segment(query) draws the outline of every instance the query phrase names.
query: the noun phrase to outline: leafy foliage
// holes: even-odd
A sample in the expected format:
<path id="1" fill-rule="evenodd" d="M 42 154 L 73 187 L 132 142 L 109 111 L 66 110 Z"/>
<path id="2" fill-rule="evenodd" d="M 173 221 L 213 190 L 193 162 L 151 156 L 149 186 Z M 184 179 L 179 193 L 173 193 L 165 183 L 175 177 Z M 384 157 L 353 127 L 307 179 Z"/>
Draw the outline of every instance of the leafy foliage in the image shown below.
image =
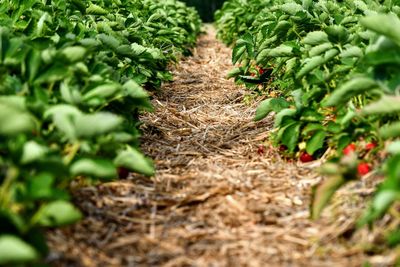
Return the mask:
<path id="1" fill-rule="evenodd" d="M 172 79 L 167 69 L 168 65 L 178 60 L 180 55 L 189 53 L 200 30 L 200 19 L 194 10 L 175 0 L 157 1 L 153 0 L 69 1 L 52 0 L 48 1 L 31 0 L 27 1 L 0 0 L 0 223 L 0 264 L 10 264 L 37 261 L 48 252 L 42 233 L 44 228 L 61 226 L 78 221 L 82 214 L 69 202 L 68 186 L 75 177 L 98 180 L 109 180 L 117 177 L 117 168 L 121 167 L 149 176 L 154 174 L 153 163 L 138 150 L 138 113 L 152 109 L 147 90 L 157 89 L 162 82 Z"/>
<path id="2" fill-rule="evenodd" d="M 216 15 L 219 38 L 229 45 L 233 45 L 232 60 L 238 66 L 229 74 L 240 84 L 267 98 L 260 105 L 256 113 L 256 120 L 261 120 L 271 112 L 275 113 L 275 130 L 272 135 L 276 145 L 285 145 L 288 149 L 287 154 L 294 156 L 305 152 L 317 157 L 328 151 L 335 151 L 328 154 L 331 160 L 321 170 L 330 177 L 314 189 L 311 211 L 313 218 L 318 218 L 323 209 L 338 188 L 368 172 L 371 164 L 384 173 L 387 178 L 379 187 L 369 209 L 361 220 L 360 224 L 371 223 L 387 212 L 393 203 L 399 200 L 400 192 L 397 180 L 399 180 L 400 152 L 397 140 L 400 136 L 399 100 L 400 32 L 400 3 L 396 1 L 361 0 L 357 1 L 259 0 L 229 0 Z M 390 156 L 376 161 L 376 155 L 379 149 L 383 149 L 384 140 L 388 140 Z M 357 150 L 347 155 L 348 146 L 358 144 Z M 268 77 L 262 77 L 267 69 L 271 70 Z"/>

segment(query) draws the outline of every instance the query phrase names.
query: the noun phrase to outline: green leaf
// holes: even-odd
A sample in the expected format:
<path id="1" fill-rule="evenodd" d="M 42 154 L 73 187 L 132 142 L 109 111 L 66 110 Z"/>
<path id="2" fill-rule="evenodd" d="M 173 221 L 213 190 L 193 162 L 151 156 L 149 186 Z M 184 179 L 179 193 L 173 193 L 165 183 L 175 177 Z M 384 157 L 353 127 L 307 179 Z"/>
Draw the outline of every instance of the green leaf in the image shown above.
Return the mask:
<path id="1" fill-rule="evenodd" d="M 307 136 L 311 133 L 313 132 L 317 132 L 319 130 L 323 130 L 324 128 L 322 124 L 318 123 L 309 123 L 303 128 L 302 133 L 303 136 Z"/>
<path id="2" fill-rule="evenodd" d="M 274 128 L 279 128 L 282 122 L 285 117 L 294 117 L 296 115 L 297 111 L 296 109 L 291 108 L 287 108 L 282 110 L 275 115 Z"/>
<path id="3" fill-rule="evenodd" d="M 329 50 L 328 50 L 324 55 L 325 64 L 327 62 L 339 54 L 339 51 L 337 49 L 333 48 Z"/>
<path id="4" fill-rule="evenodd" d="M 51 67 L 33 81 L 37 84 L 48 83 L 53 83 L 62 80 L 68 76 L 68 70 L 67 66 L 63 65 L 53 65 Z"/>
<path id="5" fill-rule="evenodd" d="M 320 45 L 326 43 L 328 43 L 328 34 L 322 31 L 312 31 L 314 32 L 310 32 L 304 37 L 303 42 L 304 44 L 313 45 Z"/>
<path id="6" fill-rule="evenodd" d="M 400 46 L 400 19 L 396 15 L 392 14 L 376 14 L 378 15 L 369 16 L 365 17 L 360 20 L 362 26 L 370 30 L 387 37 L 394 41 L 396 44 Z"/>
<path id="7" fill-rule="evenodd" d="M 21 239 L 15 236 L 11 235 L 0 235 L 0 263 L 1 265 L 5 264 L 9 264 L 24 263 L 35 261 L 39 259 L 39 254 L 32 246 Z"/>
<path id="8" fill-rule="evenodd" d="M 269 50 L 268 55 L 270 57 L 288 57 L 293 55 L 293 51 L 292 53 L 293 48 L 289 46 L 283 44 L 275 48 Z"/>
<path id="9" fill-rule="evenodd" d="M 232 63 L 235 64 L 237 63 L 246 50 L 246 46 L 235 46 L 232 52 Z"/>
<path id="10" fill-rule="evenodd" d="M 329 43 L 324 43 L 316 46 L 310 49 L 309 52 L 310 57 L 318 56 L 319 55 L 325 52 L 333 47 L 333 45 L 332 44 L 328 42 Z"/>
<path id="11" fill-rule="evenodd" d="M 105 134 L 114 130 L 118 128 L 122 124 L 123 120 L 122 118 L 114 114 L 105 112 L 100 112 L 92 114 L 83 114 L 76 117 L 74 124 L 75 132 L 78 137 L 91 137 L 97 135 Z"/>
<path id="12" fill-rule="evenodd" d="M 299 12 L 303 10 L 303 9 L 302 5 L 295 3 L 286 3 L 278 6 L 280 10 L 291 15 L 294 15 Z"/>
<path id="13" fill-rule="evenodd" d="M 114 37 L 110 35 L 102 34 L 98 34 L 97 37 L 103 44 L 112 49 L 115 50 L 120 46 L 120 42 Z"/>
<path id="14" fill-rule="evenodd" d="M 123 86 L 123 90 L 124 88 L 128 95 L 134 98 L 148 98 L 149 96 L 149 95 L 146 90 L 144 90 L 142 86 L 139 85 L 139 84 L 132 80 L 128 80 Z"/>
<path id="15" fill-rule="evenodd" d="M 379 50 L 381 51 L 372 52 L 368 53 L 363 59 L 362 62 L 368 65 L 374 65 L 393 64 L 400 65 L 400 51 L 398 50 Z"/>
<path id="16" fill-rule="evenodd" d="M 227 75 L 228 80 L 229 79 L 235 77 L 240 74 L 242 74 L 242 72 L 241 68 L 237 67 L 238 68 L 235 68 L 229 71 Z"/>
<path id="17" fill-rule="evenodd" d="M 147 176 L 153 176 L 155 172 L 154 168 L 153 163 L 137 150 L 131 147 L 127 147 L 127 149 L 119 152 L 117 156 L 114 161 L 114 164 L 119 167 L 124 167 L 130 170 L 143 174 Z"/>
<path id="18" fill-rule="evenodd" d="M 366 106 L 361 111 L 363 115 L 384 115 L 389 114 L 400 113 L 400 97 L 398 96 L 383 96 L 381 99 Z"/>
<path id="19" fill-rule="evenodd" d="M 10 43 L 9 38 L 10 31 L 8 28 L 4 27 L 0 27 L 0 63 L 3 63 L 6 54 Z"/>
<path id="20" fill-rule="evenodd" d="M 117 83 L 110 83 L 108 84 L 103 84 L 96 87 L 92 89 L 83 96 L 84 101 L 88 101 L 92 98 L 100 98 L 105 99 L 113 96 L 122 89 L 121 85 Z"/>
<path id="21" fill-rule="evenodd" d="M 328 35 L 329 42 L 330 41 L 334 43 L 343 43 L 347 42 L 349 38 L 349 34 L 347 30 L 344 26 L 338 25 L 329 25 L 325 30 L 325 31 Z"/>
<path id="22" fill-rule="evenodd" d="M 324 57 L 320 56 L 315 56 L 306 61 L 305 62 L 301 69 L 299 71 L 296 76 L 297 79 L 301 78 L 316 68 L 324 64 L 325 62 L 325 61 Z"/>
<path id="23" fill-rule="evenodd" d="M 64 48 L 61 52 L 61 54 L 70 62 L 75 62 L 83 60 L 87 52 L 87 51 L 84 47 L 78 46 L 71 46 Z"/>
<path id="24" fill-rule="evenodd" d="M 340 53 L 340 57 L 344 58 L 355 57 L 361 58 L 363 56 L 363 52 L 361 48 L 357 46 L 350 46 Z"/>
<path id="25" fill-rule="evenodd" d="M 386 139 L 394 138 L 396 137 L 400 137 L 400 122 L 396 122 L 391 124 L 383 126 L 378 132 L 381 138 Z"/>
<path id="26" fill-rule="evenodd" d="M 297 145 L 300 132 L 300 123 L 295 122 L 287 127 L 284 131 L 282 135 L 282 140 L 281 138 L 282 144 L 283 144 L 287 146 L 289 151 L 292 152 L 295 150 Z"/>
<path id="27" fill-rule="evenodd" d="M 27 164 L 41 159 L 46 155 L 48 151 L 47 147 L 41 145 L 34 141 L 29 141 L 24 144 L 23 151 L 21 158 L 21 163 L 23 164 Z"/>
<path id="28" fill-rule="evenodd" d="M 284 109 L 289 107 L 289 103 L 283 98 L 273 98 L 262 101 L 257 108 L 255 117 L 255 121 L 258 121 L 266 117 L 270 112 L 275 111 L 273 112 L 278 112 Z"/>
<path id="29" fill-rule="evenodd" d="M 57 129 L 63 133 L 67 138 L 72 139 L 76 139 L 76 130 L 74 121 L 76 117 L 81 115 L 80 110 L 73 106 L 65 104 L 60 104 L 54 106 L 45 111 L 44 117 L 52 117 L 53 122 Z"/>
<path id="30" fill-rule="evenodd" d="M 366 77 L 356 77 L 347 82 L 343 84 L 335 90 L 333 92 L 325 104 L 325 106 L 332 106 L 343 105 L 347 103 L 351 98 L 357 95 L 378 87 L 377 83 L 373 79 Z"/>
<path id="31" fill-rule="evenodd" d="M 53 185 L 55 181 L 55 177 L 48 173 L 41 173 L 37 175 L 30 178 L 27 188 L 28 188 L 29 197 L 33 199 L 47 199 L 52 197 L 53 195 Z"/>
<path id="32" fill-rule="evenodd" d="M 106 15 L 110 12 L 105 9 L 95 4 L 91 3 L 90 2 L 88 9 L 87 7 L 86 12 L 87 14 L 100 15 Z"/>
<path id="33" fill-rule="evenodd" d="M 22 133 L 27 133 L 31 132 L 37 128 L 37 124 L 35 118 L 25 109 L 24 105 L 24 98 L 20 97 L 2 97 L 0 100 L 0 135 L 6 135 L 11 136 L 16 135 Z M 23 102 L 13 102 L 13 98 L 15 100 L 20 100 Z"/>
<path id="34" fill-rule="evenodd" d="M 112 161 L 100 159 L 95 159 L 83 158 L 85 159 L 80 159 L 76 161 L 71 165 L 70 170 L 72 175 L 75 176 L 82 175 L 100 178 L 106 179 L 109 178 L 116 178 L 117 176 L 116 169 Z"/>
<path id="35" fill-rule="evenodd" d="M 57 200 L 50 203 L 44 204 L 40 207 L 39 211 L 35 214 L 33 218 L 35 223 L 37 223 L 42 226 L 47 227 L 55 227 L 62 226 L 74 223 L 81 219 L 82 216 L 80 211 L 76 208 L 70 203 L 66 201 L 61 200 Z"/>
<path id="36" fill-rule="evenodd" d="M 336 191 L 348 181 L 341 175 L 336 175 L 330 177 L 317 186 L 313 188 L 312 198 L 311 205 L 311 219 L 318 219 L 322 211 L 328 203 Z"/>
<path id="37" fill-rule="evenodd" d="M 384 190 L 377 192 L 372 201 L 372 203 L 360 220 L 358 223 L 358 226 L 362 226 L 368 223 L 372 223 L 375 220 L 383 216 L 385 213 L 395 201 L 400 199 L 400 192 L 396 190 L 392 189 Z"/>
<path id="38" fill-rule="evenodd" d="M 387 152 L 394 155 L 399 154 L 400 154 L 400 141 L 397 141 L 390 143 L 387 148 Z"/>
<path id="39" fill-rule="evenodd" d="M 326 135 L 325 131 L 320 130 L 315 133 L 307 143 L 306 148 L 307 153 L 311 155 L 313 155 L 315 152 L 323 147 L 325 141 Z"/>

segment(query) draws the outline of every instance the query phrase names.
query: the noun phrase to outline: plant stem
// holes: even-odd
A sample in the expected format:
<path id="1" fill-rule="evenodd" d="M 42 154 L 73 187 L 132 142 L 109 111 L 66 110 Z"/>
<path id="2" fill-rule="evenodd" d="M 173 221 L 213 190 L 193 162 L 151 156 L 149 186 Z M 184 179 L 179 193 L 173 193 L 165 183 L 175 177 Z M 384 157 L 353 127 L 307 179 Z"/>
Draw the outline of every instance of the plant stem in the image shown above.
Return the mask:
<path id="1" fill-rule="evenodd" d="M 17 178 L 19 174 L 19 169 L 13 166 L 7 170 L 7 173 L 4 181 L 0 188 L 0 208 L 7 208 L 10 202 L 11 198 L 11 188 L 13 183 Z"/>

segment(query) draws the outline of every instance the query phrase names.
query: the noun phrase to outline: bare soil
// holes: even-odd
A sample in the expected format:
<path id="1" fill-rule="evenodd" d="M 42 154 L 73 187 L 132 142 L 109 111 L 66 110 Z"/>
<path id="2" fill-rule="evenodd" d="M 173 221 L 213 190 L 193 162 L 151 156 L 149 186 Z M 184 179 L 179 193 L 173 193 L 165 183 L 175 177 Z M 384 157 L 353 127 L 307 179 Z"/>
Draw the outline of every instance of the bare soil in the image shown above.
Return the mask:
<path id="1" fill-rule="evenodd" d="M 48 261 L 55 266 L 228 266 L 360 266 L 368 260 L 374 266 L 391 266 L 394 259 L 392 254 L 379 254 L 379 233 L 366 230 L 355 231 L 355 221 L 371 192 L 374 181 L 372 176 L 348 186 L 337 195 L 333 204 L 324 213 L 320 220 L 314 221 L 309 220 L 310 188 L 322 179 L 315 170 L 319 162 L 309 164 L 289 163 L 281 158 L 274 148 L 266 141 L 272 128 L 272 117 L 257 123 L 252 121 L 257 103 L 246 104 L 244 98 L 248 92 L 224 77 L 231 68 L 231 50 L 215 39 L 215 33 L 213 27 L 206 27 L 206 33 L 200 37 L 193 56 L 184 59 L 174 69 L 174 81 L 164 85 L 160 92 L 154 95 L 153 103 L 156 112 L 143 115 L 142 150 L 156 161 L 157 175 L 151 179 L 132 174 L 129 179 L 80 189 L 74 193 L 75 201 L 86 216 L 80 223 L 64 229 L 49 231 L 48 238 L 52 251 Z M 265 151 L 258 148 L 265 144 Z"/>

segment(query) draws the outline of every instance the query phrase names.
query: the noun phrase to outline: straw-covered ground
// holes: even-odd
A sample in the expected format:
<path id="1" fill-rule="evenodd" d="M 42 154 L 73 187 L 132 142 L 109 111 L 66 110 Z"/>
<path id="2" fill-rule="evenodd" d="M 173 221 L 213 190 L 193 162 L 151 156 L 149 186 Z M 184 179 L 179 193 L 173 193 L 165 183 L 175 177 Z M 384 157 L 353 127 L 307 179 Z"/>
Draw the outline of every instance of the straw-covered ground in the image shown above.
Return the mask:
<path id="1" fill-rule="evenodd" d="M 389 266 L 393 259 L 393 255 L 379 256 L 379 233 L 363 230 L 355 232 L 355 221 L 371 192 L 371 188 L 374 180 L 371 176 L 349 186 L 336 195 L 335 201 L 318 221 L 309 221 L 310 188 L 322 179 L 314 170 L 318 162 L 307 165 L 286 162 L 266 143 L 265 154 L 258 146 L 267 140 L 272 118 L 256 123 L 252 121 L 257 103 L 248 106 L 243 99 L 247 92 L 225 78 L 230 68 L 230 50 L 215 39 L 215 30 L 208 26 L 206 34 L 200 37 L 193 57 L 186 58 L 174 69 L 175 81 L 167 84 L 154 97 L 155 112 L 143 115 L 143 151 L 155 159 L 158 174 L 151 179 L 133 175 L 130 179 L 80 189 L 74 193 L 75 202 L 87 216 L 80 223 L 65 229 L 51 231 L 48 236 L 52 251 L 48 261 L 55 266 L 216 266 L 360 266 L 367 260 L 375 266 Z M 368 242 L 375 243 L 373 248 Z"/>

